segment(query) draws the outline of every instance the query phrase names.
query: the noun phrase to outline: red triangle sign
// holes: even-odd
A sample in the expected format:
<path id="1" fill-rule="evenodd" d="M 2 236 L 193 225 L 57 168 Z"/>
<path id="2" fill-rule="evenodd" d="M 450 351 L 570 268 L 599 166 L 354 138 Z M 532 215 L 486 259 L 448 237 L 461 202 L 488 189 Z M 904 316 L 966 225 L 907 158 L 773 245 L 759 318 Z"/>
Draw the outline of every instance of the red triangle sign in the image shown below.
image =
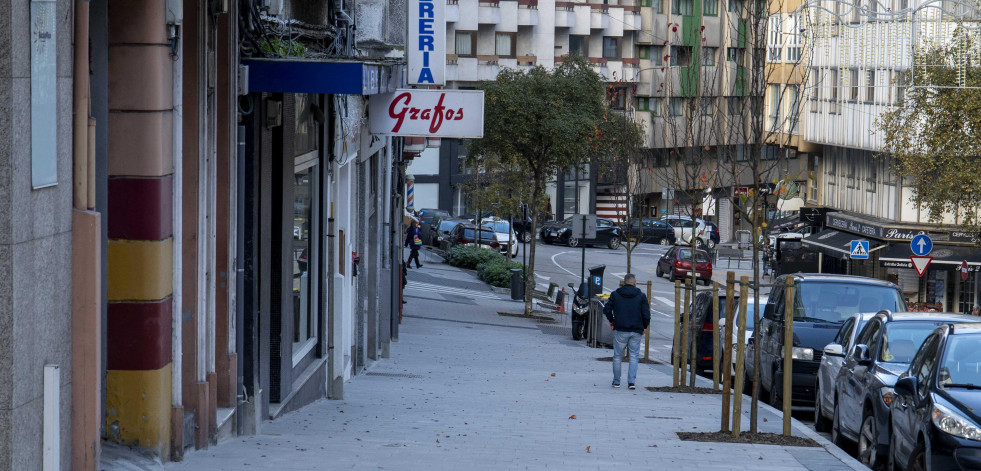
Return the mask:
<path id="1" fill-rule="evenodd" d="M 921 278 L 929 265 L 934 258 L 930 256 L 910 256 L 910 259 L 916 271 Z"/>

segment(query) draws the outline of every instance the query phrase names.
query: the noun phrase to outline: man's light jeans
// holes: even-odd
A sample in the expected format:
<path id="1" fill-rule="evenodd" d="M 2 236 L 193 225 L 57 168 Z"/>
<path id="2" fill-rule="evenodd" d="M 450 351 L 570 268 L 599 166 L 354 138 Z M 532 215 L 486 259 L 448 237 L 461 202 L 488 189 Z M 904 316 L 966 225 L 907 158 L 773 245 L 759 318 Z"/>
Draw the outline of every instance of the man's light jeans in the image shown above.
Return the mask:
<path id="1" fill-rule="evenodd" d="M 625 346 L 629 346 L 629 354 L 628 383 L 635 383 L 638 366 L 641 334 L 636 332 L 614 331 L 614 353 L 612 362 L 613 366 L 614 384 L 620 384 L 621 372 L 621 364 Z"/>

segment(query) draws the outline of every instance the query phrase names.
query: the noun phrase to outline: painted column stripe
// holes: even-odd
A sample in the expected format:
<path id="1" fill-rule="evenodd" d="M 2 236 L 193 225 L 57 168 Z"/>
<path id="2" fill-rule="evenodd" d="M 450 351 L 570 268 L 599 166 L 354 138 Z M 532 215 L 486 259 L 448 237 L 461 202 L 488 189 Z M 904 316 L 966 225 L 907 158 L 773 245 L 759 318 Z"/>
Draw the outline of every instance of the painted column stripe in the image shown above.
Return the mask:
<path id="1" fill-rule="evenodd" d="M 154 301 L 164 299 L 172 294 L 172 237 L 159 241 L 108 240 L 108 279 L 107 288 L 109 301 Z"/>
<path id="2" fill-rule="evenodd" d="M 161 240 L 173 234 L 172 214 L 173 198 L 173 180 L 170 175 L 160 178 L 109 178 L 108 183 L 108 238 L 113 239 Z"/>
<path id="3" fill-rule="evenodd" d="M 172 389 L 171 363 L 159 369 L 142 371 L 107 370 L 106 413 L 106 432 L 116 441 L 122 443 L 137 443 L 156 452 L 157 456 L 168 456 L 170 451 L 170 425 Z"/>
<path id="4" fill-rule="evenodd" d="M 172 299 L 168 297 L 162 301 L 146 303 L 112 303 L 108 304 L 107 337 L 107 370 L 156 370 L 171 362 L 172 350 Z"/>

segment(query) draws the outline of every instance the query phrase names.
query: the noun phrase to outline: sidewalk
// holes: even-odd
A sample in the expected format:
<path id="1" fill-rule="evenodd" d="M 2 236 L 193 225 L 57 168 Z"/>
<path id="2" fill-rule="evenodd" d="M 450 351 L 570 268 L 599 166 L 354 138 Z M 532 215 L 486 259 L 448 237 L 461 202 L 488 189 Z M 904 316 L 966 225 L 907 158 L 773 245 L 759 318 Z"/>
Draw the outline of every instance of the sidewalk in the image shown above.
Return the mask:
<path id="1" fill-rule="evenodd" d="M 436 276 L 451 278 L 453 268 L 445 265 L 422 277 L 428 267 L 410 274 L 406 309 L 398 343 L 392 346 L 392 358 L 375 363 L 367 373 L 357 376 L 345 386 L 345 400 L 319 402 L 263 425 L 261 435 L 236 438 L 205 451 L 188 453 L 182 463 L 170 463 L 165 468 L 179 470 L 424 469 L 608 469 L 617 465 L 658 469 L 753 470 L 844 470 L 865 468 L 797 421 L 793 433 L 815 439 L 830 449 L 711 443 L 683 442 L 677 438 L 677 431 L 718 431 L 721 396 L 652 393 L 642 387 L 670 385 L 670 367 L 640 365 L 637 390 L 611 389 L 610 363 L 596 358 L 611 356 L 611 350 L 591 349 L 571 340 L 567 327 L 538 324 L 528 319 L 499 316 L 497 311 L 520 312 L 521 305 L 493 292 L 456 287 L 442 292 L 433 287 Z M 780 432 L 779 416 L 761 403 L 761 431 Z"/>

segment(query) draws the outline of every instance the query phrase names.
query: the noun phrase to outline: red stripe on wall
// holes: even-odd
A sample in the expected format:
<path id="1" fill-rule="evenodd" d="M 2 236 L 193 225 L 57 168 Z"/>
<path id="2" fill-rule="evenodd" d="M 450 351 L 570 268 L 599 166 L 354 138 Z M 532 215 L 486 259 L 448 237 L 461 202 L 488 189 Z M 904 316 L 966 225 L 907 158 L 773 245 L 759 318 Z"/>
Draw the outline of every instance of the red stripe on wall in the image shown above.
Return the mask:
<path id="1" fill-rule="evenodd" d="M 146 240 L 161 240 L 173 234 L 172 208 L 173 202 L 173 181 L 171 176 L 156 178 L 145 178 L 117 177 L 108 179 L 108 208 L 107 215 L 108 237 L 115 239 Z"/>
<path id="2" fill-rule="evenodd" d="M 107 370 L 156 370 L 171 362 L 172 352 L 172 299 L 168 298 L 157 302 L 137 303 L 109 303 L 107 310 Z"/>

